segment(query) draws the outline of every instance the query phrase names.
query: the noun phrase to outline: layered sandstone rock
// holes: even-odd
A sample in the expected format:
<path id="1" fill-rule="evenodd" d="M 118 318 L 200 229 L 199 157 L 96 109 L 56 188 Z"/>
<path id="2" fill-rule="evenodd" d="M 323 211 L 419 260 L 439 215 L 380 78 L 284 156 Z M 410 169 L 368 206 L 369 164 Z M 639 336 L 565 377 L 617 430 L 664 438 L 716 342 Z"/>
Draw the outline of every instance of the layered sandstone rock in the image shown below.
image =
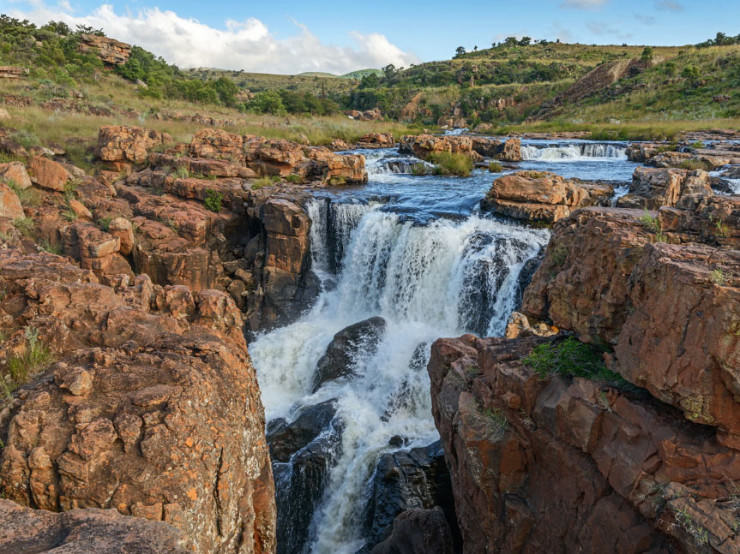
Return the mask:
<path id="1" fill-rule="evenodd" d="M 582 378 L 540 377 L 522 361 L 537 344 L 551 340 L 535 337 L 515 339 L 479 339 L 468 334 L 460 339 L 441 339 L 434 343 L 428 369 L 432 384 L 433 415 L 441 435 L 452 478 L 456 513 L 462 534 L 464 552 L 648 552 L 736 552 L 740 546 L 735 523 L 737 506 L 730 500 L 732 483 L 740 474 L 740 452 L 721 445 L 705 427 L 685 423 L 673 410 L 640 394 L 622 392 L 612 386 Z"/>
<path id="2" fill-rule="evenodd" d="M 114 288 L 99 284 L 93 273 L 70 264 L 68 260 L 46 253 L 25 255 L 14 249 L 0 250 L 0 286 L 6 295 L 0 310 L 0 324 L 12 349 L 23 341 L 23 329 L 33 328 L 53 353 L 55 362 L 0 409 L 0 490 L 6 499 L 52 511 L 95 507 L 166 522 L 181 530 L 188 548 L 204 552 L 272 552 L 274 548 L 275 502 L 270 462 L 264 436 L 264 417 L 256 378 L 242 334 L 242 316 L 226 293 L 210 290 L 194 292 L 183 286 L 156 287 L 146 275 L 132 280 L 122 276 Z"/>
<path id="3" fill-rule="evenodd" d="M 336 154 L 327 148 L 306 146 L 283 139 L 269 139 L 257 136 L 240 136 L 218 129 L 205 129 L 195 135 L 190 145 L 190 154 L 197 158 L 225 160 L 235 165 L 244 167 L 259 175 L 286 177 L 290 175 L 295 175 L 305 182 L 316 181 L 329 184 L 362 183 L 367 181 L 364 155 L 342 155 Z"/>
<path id="4" fill-rule="evenodd" d="M 548 172 L 520 171 L 496 179 L 487 195 L 481 202 L 481 208 L 502 216 L 534 222 L 553 222 L 568 216 L 572 210 L 585 206 L 607 204 L 614 190 L 609 186 L 583 183 L 567 180 L 558 175 Z"/>
<path id="5" fill-rule="evenodd" d="M 456 153 L 472 155 L 473 151 L 473 141 L 470 137 L 464 136 L 446 136 L 438 135 L 423 134 L 419 135 L 408 135 L 401 138 L 399 146 L 399 151 L 404 154 L 409 154 L 424 159 L 435 153 L 444 152 Z"/>
<path id="6" fill-rule="evenodd" d="M 33 510 L 0 498 L 0 520 L 4 523 L 0 532 L 0 552 L 10 553 L 32 552 L 36 553 L 59 552 L 70 554 L 97 554 L 103 552 L 110 554 L 127 554 L 133 552 L 144 554 L 157 554 L 162 553 L 183 554 L 187 552 L 183 534 L 169 524 L 121 515 L 116 510 L 80 509 L 57 513 L 41 510 Z"/>
<path id="7" fill-rule="evenodd" d="M 96 54 L 105 63 L 109 65 L 123 65 L 128 61 L 131 51 L 131 45 L 103 36 L 92 34 L 80 34 L 79 51 L 86 53 L 91 52 Z"/>
<path id="8" fill-rule="evenodd" d="M 393 135 L 390 133 L 370 133 L 363 136 L 358 139 L 357 144 L 357 148 L 386 148 L 393 147 L 395 143 Z"/>

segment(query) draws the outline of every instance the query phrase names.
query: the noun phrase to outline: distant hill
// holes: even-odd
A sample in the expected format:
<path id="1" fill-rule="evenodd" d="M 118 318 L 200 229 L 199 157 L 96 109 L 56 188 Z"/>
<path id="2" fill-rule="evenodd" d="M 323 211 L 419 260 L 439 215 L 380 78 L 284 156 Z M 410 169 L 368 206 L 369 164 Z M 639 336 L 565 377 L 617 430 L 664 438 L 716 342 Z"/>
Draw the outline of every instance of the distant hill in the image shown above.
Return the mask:
<path id="1" fill-rule="evenodd" d="M 359 80 L 366 76 L 370 75 L 383 76 L 383 71 L 379 69 L 371 69 L 367 69 L 357 70 L 340 76 L 346 79 L 355 79 Z"/>

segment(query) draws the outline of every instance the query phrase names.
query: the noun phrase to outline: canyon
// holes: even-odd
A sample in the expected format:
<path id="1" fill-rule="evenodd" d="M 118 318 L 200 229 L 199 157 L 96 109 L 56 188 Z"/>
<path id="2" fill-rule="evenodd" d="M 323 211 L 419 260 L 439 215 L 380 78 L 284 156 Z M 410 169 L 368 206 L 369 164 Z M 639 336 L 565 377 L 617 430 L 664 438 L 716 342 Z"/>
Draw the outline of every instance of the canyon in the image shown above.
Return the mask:
<path id="1" fill-rule="evenodd" d="M 739 552 L 740 411 L 740 184 L 736 176 L 739 146 L 733 141 L 675 151 L 646 143 L 444 135 L 370 135 L 332 149 L 206 127 L 185 143 L 143 127 L 105 126 L 98 131 L 95 174 L 73 166 L 63 153 L 2 141 L 1 148 L 19 160 L 0 164 L 0 329 L 3 339 L 0 368 L 27 368 L 2 373 L 6 394 L 0 404 L 0 511 L 11 524 L 0 533 L 0 550 L 124 551 L 122 543 L 146 551 L 323 553 L 522 552 Z M 436 152 L 467 155 L 479 165 L 468 178 L 413 172 Z M 567 347 L 592 354 L 595 373 L 572 367 L 541 369 Z M 703 169 L 681 167 L 688 159 L 709 164 Z"/>

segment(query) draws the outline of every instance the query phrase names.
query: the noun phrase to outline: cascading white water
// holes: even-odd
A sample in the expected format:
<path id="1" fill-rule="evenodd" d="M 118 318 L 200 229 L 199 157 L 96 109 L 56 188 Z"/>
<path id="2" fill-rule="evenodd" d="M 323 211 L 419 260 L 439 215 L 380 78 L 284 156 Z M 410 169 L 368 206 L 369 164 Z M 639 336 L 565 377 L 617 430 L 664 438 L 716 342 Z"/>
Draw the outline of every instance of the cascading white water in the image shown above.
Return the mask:
<path id="1" fill-rule="evenodd" d="M 526 261 L 536 256 L 548 239 L 548 232 L 506 224 L 472 215 L 462 222 L 439 219 L 423 227 L 372 204 L 329 204 L 324 200 L 314 200 L 309 206 L 314 267 L 325 286 L 312 310 L 291 325 L 261 336 L 249 346 L 258 374 L 268 421 L 279 416 L 290 420 L 296 410 L 335 398 L 342 423 L 341 453 L 330 474 L 321 504 L 313 518 L 310 553 L 353 554 L 363 545 L 360 521 L 364 504 L 362 492 L 380 454 L 392 450 L 388 440 L 395 436 L 405 437 L 408 445 L 426 445 L 438 438 L 431 415 L 428 377 L 424 369 L 431 342 L 441 336 L 456 336 L 469 331 L 500 335 L 517 298 L 520 273 Z M 376 352 L 356 360 L 355 376 L 324 383 L 315 393 L 311 392 L 317 362 L 336 333 L 351 324 L 378 314 L 386 320 L 386 328 Z M 422 364 L 412 362 L 422 350 L 424 359 Z M 333 261 L 340 251 L 340 263 Z"/>
<path id="2" fill-rule="evenodd" d="M 546 161 L 550 162 L 565 161 L 602 160 L 626 160 L 626 146 L 618 144 L 594 143 L 574 143 L 572 144 L 539 146 L 533 145 L 522 145 L 521 149 L 522 159 L 528 161 Z"/>

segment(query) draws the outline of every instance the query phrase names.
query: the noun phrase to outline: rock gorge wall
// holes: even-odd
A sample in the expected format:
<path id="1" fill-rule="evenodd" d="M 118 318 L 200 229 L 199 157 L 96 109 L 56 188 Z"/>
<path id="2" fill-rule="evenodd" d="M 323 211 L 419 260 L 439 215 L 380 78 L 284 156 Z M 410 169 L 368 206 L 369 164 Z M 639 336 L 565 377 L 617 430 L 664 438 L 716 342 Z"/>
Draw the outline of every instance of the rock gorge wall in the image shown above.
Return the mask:
<path id="1" fill-rule="evenodd" d="M 524 294 L 521 320 L 545 321 L 585 342 L 604 346 L 607 366 L 627 381 L 624 387 L 580 377 L 538 375 L 525 361 L 536 345 L 562 339 L 538 337 L 533 329 L 514 339 L 478 339 L 472 335 L 436 341 L 428 368 L 432 383 L 433 409 L 452 479 L 456 510 L 465 552 L 740 552 L 740 511 L 736 484 L 740 476 L 739 409 L 740 403 L 740 280 L 739 226 L 740 198 L 689 190 L 672 204 L 653 211 L 593 207 L 581 209 L 556 223 L 544 260 Z"/>
<path id="2" fill-rule="evenodd" d="M 302 204 L 309 197 L 305 187 L 366 181 L 363 156 L 340 156 L 326 149 L 208 130 L 198 133 L 190 144 L 173 145 L 167 135 L 135 127 L 103 127 L 98 137 L 98 156 L 107 166 L 94 177 L 46 152 L 33 153 L 25 163 L 0 164 L 0 174 L 13 185 L 0 188 L 0 332 L 3 336 L 2 367 L 42 345 L 50 361 L 28 368 L 27 385 L 14 374 L 20 388 L 11 395 L 0 406 L 0 493 L 7 499 L 32 508 L 65 512 L 57 517 L 3 505 L 14 523 L 1 538 L 2 544 L 89 552 L 89 543 L 124 551 L 126 543 L 143 551 L 275 552 L 275 494 L 258 385 L 243 333 L 284 323 L 302 310 L 318 291 L 310 270 L 309 218 Z M 122 519 L 90 508 L 111 508 L 132 518 Z M 40 534 L 20 537 L 32 525 Z M 136 517 L 161 522 L 152 527 Z M 125 533 L 116 548 L 110 540 Z"/>
<path id="3" fill-rule="evenodd" d="M 273 552 L 275 509 L 271 468 L 264 432 L 264 416 L 256 378 L 243 338 L 241 314 L 227 294 L 212 290 L 193 292 L 185 286 L 155 286 L 145 274 L 133 279 L 122 276 L 114 287 L 101 284 L 95 274 L 51 253 L 25 253 L 15 248 L 0 249 L 0 287 L 5 295 L 0 312 L 3 332 L 8 335 L 4 356 L 27 349 L 27 329 L 33 329 L 56 361 L 36 379 L 19 390 L 0 412 L 0 490 L 4 497 L 24 505 L 53 511 L 80 508 L 114 508 L 122 513 L 168 523 L 182 531 L 187 547 L 206 552 Z"/>

